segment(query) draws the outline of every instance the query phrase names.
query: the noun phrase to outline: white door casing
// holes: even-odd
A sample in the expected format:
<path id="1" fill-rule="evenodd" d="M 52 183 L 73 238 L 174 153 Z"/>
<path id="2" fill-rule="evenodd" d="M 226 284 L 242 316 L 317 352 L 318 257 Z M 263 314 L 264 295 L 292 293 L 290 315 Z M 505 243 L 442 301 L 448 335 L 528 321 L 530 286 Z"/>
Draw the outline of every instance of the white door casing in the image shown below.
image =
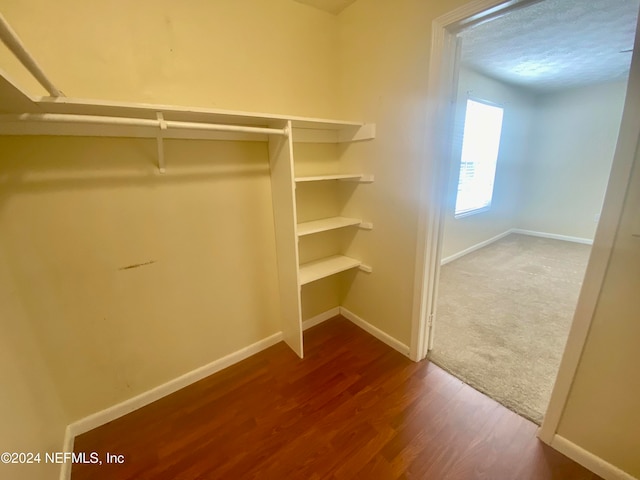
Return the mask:
<path id="1" fill-rule="evenodd" d="M 421 174 L 422 193 L 417 243 L 412 333 L 410 357 L 416 361 L 424 359 L 433 343 L 437 293 L 443 234 L 443 211 L 445 206 L 452 137 L 453 110 L 457 81 L 456 57 L 457 49 L 456 34 L 467 26 L 492 19 L 513 9 L 536 3 L 541 0 L 476 0 L 438 18 L 433 23 L 427 99 L 428 103 L 426 140 L 427 154 Z M 574 317 L 548 408 L 537 436 L 550 445 L 557 430 L 583 350 L 611 254 L 621 215 L 635 157 L 640 148 L 640 26 L 636 31 L 636 40 L 621 127 L 601 216 Z"/>

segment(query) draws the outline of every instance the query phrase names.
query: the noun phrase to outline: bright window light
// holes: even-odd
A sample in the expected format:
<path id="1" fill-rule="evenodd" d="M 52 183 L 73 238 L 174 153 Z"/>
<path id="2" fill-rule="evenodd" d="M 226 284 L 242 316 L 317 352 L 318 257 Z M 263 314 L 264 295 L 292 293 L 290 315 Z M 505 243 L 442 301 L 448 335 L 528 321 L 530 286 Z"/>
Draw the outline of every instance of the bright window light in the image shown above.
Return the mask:
<path id="1" fill-rule="evenodd" d="M 464 216 L 486 210 L 490 208 L 492 199 L 503 117 L 503 108 L 474 100 L 468 99 L 466 109 L 459 177 L 455 211 L 455 217 Z"/>

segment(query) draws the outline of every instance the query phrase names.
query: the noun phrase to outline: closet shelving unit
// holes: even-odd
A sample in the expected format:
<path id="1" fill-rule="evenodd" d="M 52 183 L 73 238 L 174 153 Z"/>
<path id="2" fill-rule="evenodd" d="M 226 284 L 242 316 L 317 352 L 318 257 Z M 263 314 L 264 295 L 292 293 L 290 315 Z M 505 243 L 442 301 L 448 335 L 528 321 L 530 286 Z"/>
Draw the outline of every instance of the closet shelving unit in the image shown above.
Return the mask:
<path id="1" fill-rule="evenodd" d="M 337 217 L 320 219 L 297 224 L 296 207 L 296 185 L 301 183 L 332 181 L 370 183 L 374 177 L 363 173 L 351 174 L 328 174 L 319 176 L 295 178 L 294 170 L 293 143 L 339 143 L 368 140 L 375 138 L 375 125 L 357 122 L 191 107 L 89 100 L 66 97 L 47 77 L 27 51 L 21 41 L 0 14 L 0 37 L 14 54 L 52 96 L 44 97 L 30 96 L 0 68 L 0 135 L 45 135 L 156 138 L 159 174 L 167 173 L 164 162 L 164 139 L 193 139 L 247 141 L 262 141 L 268 143 L 274 221 L 282 318 L 282 330 L 285 341 L 302 358 L 303 352 L 301 305 L 301 287 L 311 282 L 355 267 L 371 273 L 371 267 L 364 265 L 362 261 L 341 255 L 336 255 L 299 265 L 298 238 L 337 229 L 355 227 L 371 229 L 371 225 L 356 218 Z"/>
<path id="2" fill-rule="evenodd" d="M 354 268 L 358 268 L 369 273 L 373 270 L 359 260 L 342 255 L 332 255 L 321 259 L 308 262 L 299 266 L 299 282 L 301 286 L 337 273 Z M 296 224 L 298 238 L 319 233 L 350 227 L 358 227 L 368 230 L 373 228 L 371 223 L 365 222 L 362 219 L 336 216 Z M 295 177 L 296 185 L 301 183 L 331 181 L 373 183 L 373 175 L 359 174 L 333 174 L 313 176 Z"/>

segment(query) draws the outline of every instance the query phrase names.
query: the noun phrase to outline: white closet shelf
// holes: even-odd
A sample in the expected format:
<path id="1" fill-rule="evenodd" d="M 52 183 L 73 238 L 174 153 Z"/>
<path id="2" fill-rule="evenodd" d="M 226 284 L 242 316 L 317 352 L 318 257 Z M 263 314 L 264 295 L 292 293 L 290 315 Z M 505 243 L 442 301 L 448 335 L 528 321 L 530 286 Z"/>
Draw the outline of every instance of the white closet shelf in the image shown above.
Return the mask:
<path id="1" fill-rule="evenodd" d="M 361 266 L 363 262 L 352 258 L 340 255 L 337 255 L 300 265 L 299 270 L 299 277 L 300 285 L 304 285 L 312 282 L 338 273 L 344 271 Z"/>
<path id="2" fill-rule="evenodd" d="M 35 117 L 21 119 L 9 118 L 0 122 L 0 135 L 56 135 L 152 138 L 158 136 L 158 129 L 151 126 L 126 125 L 125 119 L 151 120 L 155 121 L 160 113 L 166 122 L 204 123 L 246 127 L 282 128 L 289 120 L 297 142 L 337 143 L 365 140 L 375 138 L 375 125 L 351 121 L 216 109 L 155 104 L 106 101 L 65 97 L 49 97 L 31 96 L 0 69 L 0 114 L 14 115 L 31 114 L 49 114 L 100 117 L 111 117 L 120 121 L 121 125 L 94 125 L 83 122 L 52 122 L 36 121 Z M 251 140 L 268 141 L 268 135 L 229 132 L 223 133 L 197 131 L 173 132 L 169 129 L 162 134 L 166 138 Z"/>
<path id="3" fill-rule="evenodd" d="M 294 128 L 339 130 L 345 128 L 361 128 L 365 123 L 331 119 L 311 118 L 273 114 L 194 107 L 176 106 L 160 104 L 132 103 L 92 100 L 63 97 L 42 97 L 36 100 L 42 110 L 51 113 L 62 113 L 139 118 L 144 117 L 154 119 L 157 111 L 163 113 L 167 120 L 190 122 L 200 122 L 223 123 L 271 127 L 290 120 Z"/>
<path id="4" fill-rule="evenodd" d="M 343 217 L 337 216 L 339 217 L 333 217 L 312 221 L 301 223 L 297 225 L 297 233 L 299 237 L 302 236 L 328 231 L 345 227 L 359 225 L 363 222 L 361 219 Z"/>
<path id="5" fill-rule="evenodd" d="M 368 183 L 373 182 L 373 175 L 370 175 L 362 173 L 355 174 L 335 174 L 312 176 L 298 177 L 294 178 L 296 183 L 313 182 L 323 181 L 338 180 L 349 181 L 366 182 Z"/>
<path id="6" fill-rule="evenodd" d="M 237 111 L 198 107 L 186 107 L 156 104 L 92 100 L 68 97 L 51 82 L 36 60 L 27 50 L 23 43 L 0 12 L 0 39 L 19 61 L 48 92 L 51 96 L 39 96 L 31 95 L 8 76 L 6 72 L 0 68 L 0 113 L 18 115 L 26 113 L 112 117 L 121 119 L 156 120 L 160 115 L 169 122 L 224 124 L 250 127 L 281 128 L 290 121 L 291 129 L 301 131 L 296 141 L 347 142 L 370 139 L 375 137 L 375 125 L 351 121 Z M 10 122 L 1 122 L 2 134 L 25 134 L 25 128 L 19 129 L 19 133 L 13 133 Z M 67 130 L 60 132 L 54 128 L 44 134 L 55 135 L 69 135 Z M 95 135 L 95 130 L 86 130 L 85 134 L 77 129 L 72 130 L 77 135 Z M 102 136 L 127 136 L 112 131 Z M 133 132 L 129 136 L 144 136 L 145 132 Z M 319 140 L 315 139 L 317 130 L 323 132 Z M 36 133 L 43 134 L 43 128 Z M 327 131 L 334 133 L 327 135 Z"/>

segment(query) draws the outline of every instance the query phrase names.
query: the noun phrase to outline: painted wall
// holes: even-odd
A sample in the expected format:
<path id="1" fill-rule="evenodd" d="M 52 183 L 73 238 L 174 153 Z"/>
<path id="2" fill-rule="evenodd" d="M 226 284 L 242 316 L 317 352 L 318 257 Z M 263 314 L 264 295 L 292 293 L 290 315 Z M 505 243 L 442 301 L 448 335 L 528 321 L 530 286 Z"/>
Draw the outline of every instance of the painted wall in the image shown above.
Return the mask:
<path id="1" fill-rule="evenodd" d="M 44 452 L 61 451 L 65 427 L 68 422 L 68 417 L 64 411 L 57 391 L 53 383 L 51 373 L 38 345 L 20 294 L 14 280 L 14 274 L 8 266 L 9 256 L 0 245 L 0 365 L 2 365 L 2 377 L 0 381 L 0 448 L 0 452 L 40 452 L 42 456 L 40 464 L 0 464 L 0 477 L 20 480 L 42 480 L 55 478 L 59 466 L 45 463 Z"/>
<path id="2" fill-rule="evenodd" d="M 528 158 L 534 101 L 534 96 L 526 91 L 495 80 L 466 68 L 460 68 L 453 136 L 454 142 L 449 180 L 447 206 L 445 217 L 442 258 L 446 258 L 517 227 L 522 187 L 525 179 L 523 173 Z M 455 219 L 455 207 L 466 105 L 469 96 L 474 99 L 486 100 L 504 108 L 503 125 L 491 208 L 487 211 Z"/>
<path id="3" fill-rule="evenodd" d="M 166 140 L 167 175 L 157 174 L 155 141 L 78 137 L 1 137 L 2 173 L 0 184 L 0 241 L 15 294 L 20 296 L 26 317 L 71 421 L 113 405 L 280 331 L 274 232 L 266 143 Z"/>
<path id="4" fill-rule="evenodd" d="M 640 287 L 640 175 L 640 118 L 638 114 L 640 103 L 640 59 L 636 51 L 632 63 L 619 142 L 617 146 L 611 189 L 608 193 L 611 199 L 618 197 L 625 198 L 619 223 L 616 210 L 610 202 L 604 207 L 602 224 L 608 231 L 598 231 L 593 253 L 605 254 L 607 248 L 612 250 L 586 341 L 558 428 L 558 434 L 635 477 L 640 479 L 640 436 L 638 432 L 640 413 L 637 407 L 640 396 L 640 379 L 636 366 L 640 361 L 640 354 L 636 343 L 640 335 L 640 303 L 637 298 Z M 625 178 L 627 166 L 631 167 L 630 179 Z M 640 29 L 636 35 L 636 48 L 640 43 Z M 602 241 L 608 237 L 612 241 Z"/>
<path id="5" fill-rule="evenodd" d="M 638 405 L 640 398 L 640 377 L 636 368 L 640 361 L 640 351 L 637 345 L 640 334 L 640 303 L 637 298 L 640 287 L 640 172 L 640 151 L 636 151 L 635 164 L 612 254 L 591 327 L 572 388 L 558 430 L 558 434 L 640 479 L 640 435 L 638 431 L 640 416 Z"/>
<path id="6" fill-rule="evenodd" d="M 466 2 L 461 0 L 448 2 L 413 0 L 359 0 L 345 9 L 339 16 L 340 103 L 345 117 L 361 118 L 376 123 L 377 133 L 375 142 L 364 142 L 343 147 L 342 159 L 347 170 L 369 172 L 375 175 L 375 183 L 369 186 L 361 185 L 350 197 L 344 213 L 362 216 L 375 225 L 372 232 L 359 231 L 348 245 L 348 253 L 372 266 L 373 274 L 355 273 L 343 286 L 343 306 L 406 345 L 410 342 L 416 244 L 421 187 L 419 174 L 426 155 L 425 137 L 427 100 L 426 92 L 432 20 Z"/>
<path id="7" fill-rule="evenodd" d="M 78 0 L 59 0 L 54 8 L 45 0 L 1 0 L 2 12 L 56 86 L 72 97 L 196 106 L 325 117 L 335 117 L 337 101 L 336 17 L 290 0 L 183 0 L 156 0 L 89 2 Z M 45 94 L 15 62 L 7 60 L 7 52 L 0 47 L 0 63 L 14 78 L 40 94 Z"/>
<path id="8" fill-rule="evenodd" d="M 558 93 L 541 95 L 536 98 L 532 137 L 529 147 L 530 157 L 526 165 L 522 184 L 523 192 L 520 205 L 519 228 L 536 231 L 589 239 L 594 239 L 596 226 L 595 215 L 600 213 L 616 145 L 625 97 L 626 82 L 615 82 L 567 90 Z"/>

